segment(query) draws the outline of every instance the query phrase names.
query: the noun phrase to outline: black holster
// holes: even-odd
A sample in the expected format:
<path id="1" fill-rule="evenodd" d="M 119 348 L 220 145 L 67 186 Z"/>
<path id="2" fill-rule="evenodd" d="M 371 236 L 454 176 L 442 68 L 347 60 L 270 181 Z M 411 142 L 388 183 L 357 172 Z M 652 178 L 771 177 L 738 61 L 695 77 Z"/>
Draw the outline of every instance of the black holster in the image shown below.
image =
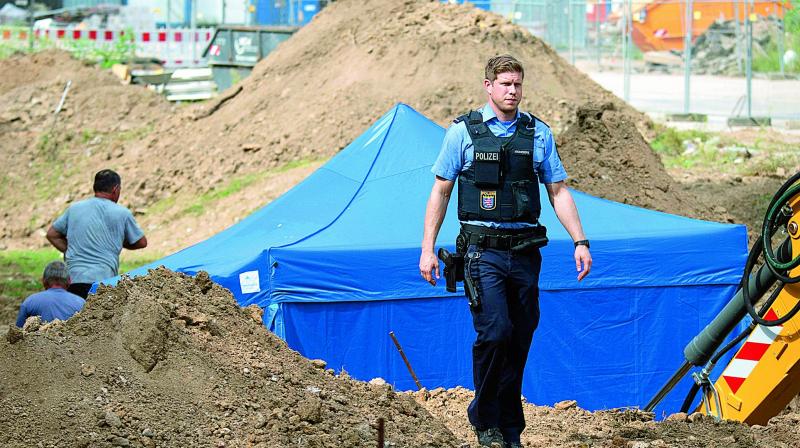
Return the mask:
<path id="1" fill-rule="evenodd" d="M 449 252 L 446 248 L 440 248 L 438 251 L 438 257 L 444 263 L 444 267 L 443 271 L 446 282 L 446 290 L 449 292 L 456 292 L 457 282 L 464 281 L 464 258 L 463 254 Z"/>
<path id="2" fill-rule="evenodd" d="M 456 240 L 456 252 L 452 253 L 442 247 L 438 251 L 437 256 L 444 264 L 443 270 L 446 282 L 446 290 L 449 292 L 456 292 L 457 283 L 464 281 L 464 257 L 467 247 L 466 241 L 463 235 L 459 234 Z"/>

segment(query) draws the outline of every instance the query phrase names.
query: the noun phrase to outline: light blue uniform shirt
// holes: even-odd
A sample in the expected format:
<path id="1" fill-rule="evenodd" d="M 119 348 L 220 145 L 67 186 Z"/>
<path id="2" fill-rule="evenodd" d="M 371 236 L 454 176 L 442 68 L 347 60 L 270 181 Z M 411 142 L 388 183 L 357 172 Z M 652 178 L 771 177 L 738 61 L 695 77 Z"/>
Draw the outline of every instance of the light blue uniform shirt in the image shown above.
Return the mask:
<path id="1" fill-rule="evenodd" d="M 459 175 L 471 166 L 474 156 L 474 147 L 465 123 L 463 121 L 452 125 L 447 129 L 440 153 L 431 170 L 434 175 L 448 180 L 455 181 Z M 563 181 L 567 178 L 567 174 L 558 155 L 552 133 L 549 127 L 540 121 L 536 120 L 533 154 L 534 169 L 541 183 L 546 184 Z M 510 122 L 503 122 L 499 120 L 491 106 L 487 103 L 480 111 L 484 121 L 491 132 L 498 137 L 511 137 L 515 131 L 520 112 L 517 112 L 517 119 Z M 494 227 L 511 228 L 530 227 L 529 223 L 500 223 L 488 221 L 467 221 L 464 223 Z"/>
<path id="2" fill-rule="evenodd" d="M 91 283 L 118 275 L 119 263 L 119 255 L 123 247 L 123 241 L 133 245 L 145 235 L 128 209 L 108 199 L 94 197 L 72 204 L 53 224 L 54 229 L 67 237 L 66 261 L 72 283 Z"/>
<path id="3" fill-rule="evenodd" d="M 24 300 L 21 305 L 16 322 L 17 327 L 23 327 L 27 318 L 33 316 L 40 316 L 43 322 L 49 322 L 53 320 L 66 320 L 83 308 L 85 302 L 84 299 L 61 288 L 55 287 L 33 294 Z"/>

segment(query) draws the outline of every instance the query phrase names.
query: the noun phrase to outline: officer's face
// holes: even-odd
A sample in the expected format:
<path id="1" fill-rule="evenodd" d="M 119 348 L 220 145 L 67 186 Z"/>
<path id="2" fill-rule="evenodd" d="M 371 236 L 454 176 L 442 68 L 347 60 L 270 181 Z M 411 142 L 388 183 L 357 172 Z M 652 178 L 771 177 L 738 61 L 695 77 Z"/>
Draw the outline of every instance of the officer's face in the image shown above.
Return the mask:
<path id="1" fill-rule="evenodd" d="M 522 89 L 523 77 L 521 73 L 517 72 L 505 72 L 497 75 L 496 79 L 490 82 L 488 79 L 484 81 L 485 88 L 491 99 L 498 109 L 504 112 L 515 112 L 522 97 Z"/>

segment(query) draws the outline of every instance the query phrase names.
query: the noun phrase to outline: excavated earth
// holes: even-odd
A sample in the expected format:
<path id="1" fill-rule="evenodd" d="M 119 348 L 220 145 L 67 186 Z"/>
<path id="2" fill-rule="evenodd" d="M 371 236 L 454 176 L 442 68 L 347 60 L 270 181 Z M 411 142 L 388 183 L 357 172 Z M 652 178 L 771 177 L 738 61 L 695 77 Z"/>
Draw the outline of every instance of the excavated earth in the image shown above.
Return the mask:
<path id="1" fill-rule="evenodd" d="M 262 326 L 259 307 L 240 308 L 229 291 L 213 283 L 204 271 L 193 277 L 159 268 L 137 279 L 124 279 L 115 287 L 104 287 L 89 298 L 83 310 L 66 322 L 57 321 L 42 325 L 37 318 L 30 318 L 23 330 L 10 329 L 0 343 L 0 447 L 375 447 L 380 419 L 384 419 L 386 447 L 469 447 L 474 442 L 465 412 L 473 392 L 462 388 L 399 393 L 380 380 L 361 382 L 327 368 L 323 360 L 306 360 Z M 572 400 L 549 407 L 525 404 L 528 427 L 522 438 L 526 447 L 738 447 L 800 447 L 800 414 L 789 410 L 765 426 L 749 426 L 729 421 L 718 423 L 699 414 L 677 414 L 655 423 L 651 414 L 633 410 L 584 411 Z"/>
<path id="2" fill-rule="evenodd" d="M 289 173 L 290 180 L 271 179 L 284 187 L 238 203 L 243 205 L 228 213 L 224 207 L 190 208 L 197 196 L 225 190 L 233 182 L 274 171 L 291 162 L 326 159 L 340 150 L 398 102 L 405 102 L 445 127 L 456 116 L 485 102 L 482 82 L 485 59 L 498 53 L 514 53 L 527 67 L 523 109 L 531 111 L 553 127 L 573 186 L 596 196 L 673 213 L 725 221 L 728 217 L 707 213 L 708 207 L 673 182 L 645 140 L 653 126 L 646 117 L 589 79 L 529 32 L 496 15 L 471 7 L 424 0 L 344 0 L 333 3 L 256 66 L 251 76 L 208 103 L 175 108 L 144 88 L 119 85 L 113 77 L 54 52 L 0 61 L 0 71 L 18 73 L 21 66 L 29 76 L 15 75 L 0 83 L 0 126 L 4 132 L 3 160 L 10 168 L 2 183 L 0 235 L 8 246 L 45 245 L 42 235 L 51 221 L 71 202 L 87 196 L 92 172 L 109 165 L 123 174 L 123 203 L 134 209 L 154 241 L 178 241 L 155 245 L 163 254 L 210 236 L 277 196 L 307 173 Z M 74 81 L 57 121 L 51 117 L 67 79 Z M 33 186 L 26 173 L 36 174 Z"/>
<path id="3" fill-rule="evenodd" d="M 410 396 L 395 394 L 388 385 L 371 385 L 325 369 L 324 362 L 306 360 L 263 327 L 259 307 L 240 308 L 229 291 L 213 283 L 205 272 L 193 278 L 160 268 L 134 280 L 124 280 L 116 288 L 104 288 L 90 298 L 82 311 L 67 321 L 50 323 L 38 328 L 33 317 L 26 332 L 11 332 L 0 344 L 0 447 L 103 447 L 108 446 L 171 447 L 374 447 L 379 417 L 385 420 L 386 441 L 398 447 L 459 447 L 457 439 Z"/>
<path id="4" fill-rule="evenodd" d="M 155 93 L 143 88 L 123 85 L 111 73 L 83 63 L 60 51 L 49 50 L 31 55 L 18 55 L 0 61 L 0 160 L 4 168 L 0 182 L 0 240 L 28 239 L 28 246 L 41 244 L 42 232 L 71 201 L 82 198 L 90 192 L 93 173 L 105 167 L 119 167 L 118 159 L 124 154 L 124 144 L 153 129 L 157 120 L 169 115 L 173 107 Z M 64 102 L 59 114 L 54 114 L 63 96 Z"/>
<path id="5" fill-rule="evenodd" d="M 73 201 L 88 196 L 93 172 L 110 166 L 123 174 L 123 204 L 133 208 L 153 247 L 162 254 L 211 236 L 287 190 L 356 137 L 397 102 L 405 102 L 442 125 L 469 108 L 479 107 L 486 99 L 481 87 L 483 65 L 489 55 L 514 53 L 527 67 L 524 107 L 552 125 L 573 187 L 597 196 L 672 213 L 724 221 L 728 219 L 671 179 L 646 141 L 652 130 L 650 121 L 561 59 L 553 50 L 521 28 L 485 11 L 436 1 L 344 0 L 334 2 L 254 68 L 252 76 L 208 103 L 175 107 L 145 88 L 121 85 L 113 76 L 54 51 L 0 60 L 0 161 L 5 167 L 0 184 L 0 248 L 44 246 L 43 230 Z M 462 446 L 473 441 L 464 413 L 471 392 L 460 389 L 397 394 L 385 385 L 359 382 L 325 369 L 323 361 L 307 361 L 262 327 L 257 309 L 239 309 L 231 296 L 201 273 L 196 279 L 158 269 L 143 277 L 101 290 L 74 319 L 41 326 L 32 321 L 22 333 L 11 330 L 0 344 L 0 447 L 88 447 L 119 446 L 206 447 L 359 447 L 376 446 L 378 418 L 385 418 L 387 447 Z M 526 404 L 525 446 L 582 447 L 800 447 L 796 411 L 789 410 L 761 428 L 679 415 L 662 424 L 637 411 L 585 412 L 571 402 L 552 408 Z M 68 81 L 72 82 L 59 115 L 53 115 Z M 226 196 L 220 193 L 236 182 L 245 187 Z M 187 211 L 202 197 L 218 198 Z M 1 308 L 9 317 L 17 306 Z"/>
<path id="6" fill-rule="evenodd" d="M 796 405 L 779 416 L 774 417 L 767 426 L 749 426 L 733 421 L 718 421 L 699 413 L 688 415 L 678 412 L 656 423 L 652 414 L 634 409 L 618 409 L 590 412 L 580 408 L 574 400 L 557 403 L 552 407 L 524 403 L 524 410 L 527 428 L 522 435 L 523 445 L 527 447 L 563 447 L 586 448 L 590 447 L 661 448 L 739 448 L 772 447 L 795 448 L 800 446 L 800 417 Z M 454 434 L 466 440 L 471 440 L 470 428 L 466 425 L 466 408 L 473 396 L 473 392 L 462 387 L 449 390 L 438 389 L 411 393 L 434 416 L 444 421 Z"/>

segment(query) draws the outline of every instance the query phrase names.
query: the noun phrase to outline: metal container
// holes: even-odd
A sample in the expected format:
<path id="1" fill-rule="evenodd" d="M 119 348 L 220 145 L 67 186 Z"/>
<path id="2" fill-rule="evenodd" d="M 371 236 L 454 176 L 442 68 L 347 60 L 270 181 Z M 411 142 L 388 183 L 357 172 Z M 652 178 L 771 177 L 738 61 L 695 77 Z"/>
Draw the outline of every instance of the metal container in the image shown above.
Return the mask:
<path id="1" fill-rule="evenodd" d="M 250 26 L 222 26 L 218 27 L 203 54 L 208 61 L 208 65 L 212 70 L 213 78 L 217 85 L 219 91 L 225 90 L 249 75 L 253 68 L 259 61 L 276 48 L 278 44 L 288 39 L 299 28 L 284 26 L 272 27 Z"/>

